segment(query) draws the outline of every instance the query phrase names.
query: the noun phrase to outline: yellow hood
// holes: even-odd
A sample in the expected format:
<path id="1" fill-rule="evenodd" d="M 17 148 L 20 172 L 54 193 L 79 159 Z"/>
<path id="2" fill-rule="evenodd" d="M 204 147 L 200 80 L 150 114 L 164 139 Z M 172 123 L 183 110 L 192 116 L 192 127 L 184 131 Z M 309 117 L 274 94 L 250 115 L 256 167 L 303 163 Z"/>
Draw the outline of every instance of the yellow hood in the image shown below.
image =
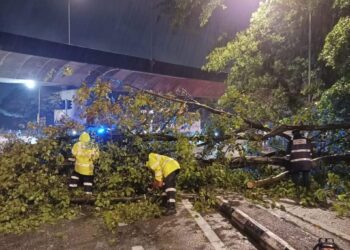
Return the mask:
<path id="1" fill-rule="evenodd" d="M 84 132 L 80 135 L 79 140 L 79 141 L 84 142 L 89 142 L 90 141 L 90 137 L 88 133 Z"/>
<path id="2" fill-rule="evenodd" d="M 150 153 L 149 155 L 149 159 L 146 164 L 146 166 L 153 170 L 155 170 L 153 169 L 159 165 L 160 156 L 159 155 L 154 153 Z"/>

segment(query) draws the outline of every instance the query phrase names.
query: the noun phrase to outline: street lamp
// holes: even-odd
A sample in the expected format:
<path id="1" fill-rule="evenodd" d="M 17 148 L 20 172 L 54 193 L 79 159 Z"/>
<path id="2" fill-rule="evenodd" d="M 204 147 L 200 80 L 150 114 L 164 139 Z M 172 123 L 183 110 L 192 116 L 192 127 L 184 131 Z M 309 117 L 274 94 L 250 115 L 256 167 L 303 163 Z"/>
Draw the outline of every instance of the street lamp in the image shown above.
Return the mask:
<path id="1" fill-rule="evenodd" d="M 35 80 L 31 79 L 22 79 L 6 78 L 0 77 L 0 82 L 4 83 L 17 84 L 22 84 L 26 86 L 27 88 L 32 89 L 36 87 L 38 84 L 38 105 L 37 120 L 38 125 L 40 121 L 40 94 L 41 96 L 40 90 L 41 92 L 41 87 Z"/>
<path id="2" fill-rule="evenodd" d="M 23 83 L 27 88 L 32 89 L 36 86 L 36 84 L 34 80 L 23 80 Z"/>
<path id="3" fill-rule="evenodd" d="M 27 88 L 32 89 L 37 86 L 38 86 L 38 103 L 37 120 L 37 124 L 40 124 L 40 113 L 41 97 L 41 86 L 37 84 L 37 82 L 33 80 L 29 79 L 27 80 L 22 80 L 22 82 Z"/>
<path id="4" fill-rule="evenodd" d="M 310 86 L 311 86 L 311 51 L 312 27 L 312 5 L 311 0 L 309 0 L 308 9 L 308 89 L 309 87 L 308 101 L 311 102 Z"/>
<path id="5" fill-rule="evenodd" d="M 71 36 L 70 38 L 71 32 L 71 0 L 68 0 L 68 7 L 67 5 L 68 12 L 68 16 L 67 14 L 68 20 L 67 19 L 68 24 L 68 45 L 72 44 L 71 43 Z"/>

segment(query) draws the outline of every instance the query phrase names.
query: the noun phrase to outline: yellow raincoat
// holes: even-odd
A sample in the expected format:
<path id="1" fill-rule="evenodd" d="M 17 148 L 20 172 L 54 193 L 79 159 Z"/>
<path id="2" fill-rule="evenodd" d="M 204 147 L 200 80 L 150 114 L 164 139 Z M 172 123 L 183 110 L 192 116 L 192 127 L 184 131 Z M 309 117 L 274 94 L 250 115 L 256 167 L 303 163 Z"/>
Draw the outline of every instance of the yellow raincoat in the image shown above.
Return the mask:
<path id="1" fill-rule="evenodd" d="M 147 168 L 148 167 L 155 172 L 155 180 L 161 182 L 163 181 L 163 179 L 173 172 L 178 169 L 180 169 L 180 167 L 179 163 L 175 160 L 169 157 L 153 153 L 149 153 L 149 160 L 146 164 Z"/>
<path id="2" fill-rule="evenodd" d="M 72 149 L 72 153 L 75 157 L 76 158 L 75 165 L 75 171 L 83 175 L 93 175 L 93 167 L 94 169 L 93 162 L 94 160 L 98 159 L 99 155 L 99 151 L 97 147 L 97 146 L 90 142 L 90 137 L 88 133 L 85 132 L 80 135 L 79 140 L 77 143 L 75 143 Z"/>

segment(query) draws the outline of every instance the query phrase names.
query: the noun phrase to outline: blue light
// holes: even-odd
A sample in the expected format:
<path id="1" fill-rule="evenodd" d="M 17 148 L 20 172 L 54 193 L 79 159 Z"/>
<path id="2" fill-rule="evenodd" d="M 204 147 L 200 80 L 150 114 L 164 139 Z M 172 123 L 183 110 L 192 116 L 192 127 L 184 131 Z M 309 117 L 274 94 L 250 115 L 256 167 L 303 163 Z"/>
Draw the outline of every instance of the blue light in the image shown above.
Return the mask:
<path id="1" fill-rule="evenodd" d="M 77 135 L 77 131 L 76 130 L 72 130 L 72 134 L 73 136 Z"/>
<path id="2" fill-rule="evenodd" d="M 105 128 L 99 128 L 97 131 L 98 134 L 104 134 L 105 132 Z"/>

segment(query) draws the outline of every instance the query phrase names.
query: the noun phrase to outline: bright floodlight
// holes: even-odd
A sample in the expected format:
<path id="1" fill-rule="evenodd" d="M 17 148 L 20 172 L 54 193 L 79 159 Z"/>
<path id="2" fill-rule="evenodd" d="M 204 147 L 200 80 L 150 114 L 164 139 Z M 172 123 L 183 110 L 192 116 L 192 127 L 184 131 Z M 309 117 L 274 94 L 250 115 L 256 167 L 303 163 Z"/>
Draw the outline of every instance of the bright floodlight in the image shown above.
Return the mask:
<path id="1" fill-rule="evenodd" d="M 33 80 L 23 80 L 24 85 L 28 88 L 31 89 L 32 89 L 36 86 L 36 82 Z"/>

